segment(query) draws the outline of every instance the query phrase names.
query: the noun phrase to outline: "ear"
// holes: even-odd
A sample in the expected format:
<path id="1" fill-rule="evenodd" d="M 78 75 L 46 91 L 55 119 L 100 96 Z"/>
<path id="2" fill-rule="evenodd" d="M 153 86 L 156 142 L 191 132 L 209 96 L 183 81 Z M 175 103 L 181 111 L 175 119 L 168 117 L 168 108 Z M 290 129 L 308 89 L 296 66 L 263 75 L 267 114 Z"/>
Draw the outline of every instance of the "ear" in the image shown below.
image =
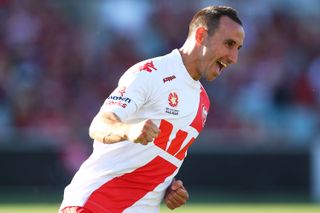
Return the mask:
<path id="1" fill-rule="evenodd" d="M 202 45 L 208 35 L 207 31 L 204 27 L 200 27 L 196 29 L 195 36 L 196 42 Z"/>

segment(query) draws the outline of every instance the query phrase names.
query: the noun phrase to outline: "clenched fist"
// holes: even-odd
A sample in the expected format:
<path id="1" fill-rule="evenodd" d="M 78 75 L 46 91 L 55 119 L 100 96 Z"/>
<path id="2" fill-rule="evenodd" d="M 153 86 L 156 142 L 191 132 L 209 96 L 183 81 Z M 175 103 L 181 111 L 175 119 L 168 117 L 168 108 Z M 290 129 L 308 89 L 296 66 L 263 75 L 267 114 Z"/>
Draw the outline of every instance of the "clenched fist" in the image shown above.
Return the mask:
<path id="1" fill-rule="evenodd" d="M 148 119 L 141 122 L 134 124 L 130 124 L 129 127 L 127 137 L 128 140 L 133 142 L 136 143 L 140 143 L 144 145 L 146 145 L 150 142 L 154 140 L 153 139 L 157 137 L 160 132 L 160 131 L 156 125 L 149 119 Z"/>
<path id="2" fill-rule="evenodd" d="M 173 180 L 173 181 L 169 187 L 168 187 L 164 200 L 168 208 L 172 210 L 185 204 L 189 198 L 189 195 L 187 191 L 183 185 L 183 182 L 180 180 Z"/>

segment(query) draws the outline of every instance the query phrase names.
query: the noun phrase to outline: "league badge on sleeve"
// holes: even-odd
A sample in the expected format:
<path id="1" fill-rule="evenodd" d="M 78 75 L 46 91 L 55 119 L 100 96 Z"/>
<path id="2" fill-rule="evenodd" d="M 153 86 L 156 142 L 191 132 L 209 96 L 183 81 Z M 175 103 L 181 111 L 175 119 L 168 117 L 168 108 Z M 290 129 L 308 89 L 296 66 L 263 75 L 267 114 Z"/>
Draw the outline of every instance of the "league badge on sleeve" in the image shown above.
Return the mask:
<path id="1" fill-rule="evenodd" d="M 107 105 L 119 106 L 123 108 L 126 108 L 129 103 L 130 105 L 131 99 L 129 98 L 124 96 L 124 95 L 126 92 L 126 88 L 124 85 L 123 87 L 117 88 L 107 99 L 105 103 Z"/>
<path id="2" fill-rule="evenodd" d="M 124 85 L 122 88 L 121 86 L 118 90 L 118 92 L 121 96 L 122 98 L 124 95 L 125 92 L 126 94 L 126 88 Z"/>

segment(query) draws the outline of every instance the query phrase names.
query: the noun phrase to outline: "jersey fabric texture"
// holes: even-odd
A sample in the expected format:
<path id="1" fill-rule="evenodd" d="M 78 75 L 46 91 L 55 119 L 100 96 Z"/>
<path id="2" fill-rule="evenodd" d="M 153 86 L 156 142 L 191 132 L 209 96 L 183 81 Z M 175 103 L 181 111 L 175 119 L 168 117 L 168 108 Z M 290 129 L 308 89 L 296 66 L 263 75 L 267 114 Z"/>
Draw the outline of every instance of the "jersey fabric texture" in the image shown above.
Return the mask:
<path id="1" fill-rule="evenodd" d="M 210 104 L 208 97 L 200 82 L 191 78 L 184 65 L 179 51 L 175 49 L 169 54 L 140 62 L 126 71 L 120 79 L 117 87 L 105 101 L 100 110 L 104 111 L 113 112 L 125 123 L 136 123 L 150 118 L 159 127 L 161 132 L 155 140 L 147 145 L 139 144 L 127 141 L 111 144 L 104 144 L 98 141 L 94 141 L 92 154 L 82 165 L 71 182 L 65 189 L 63 202 L 60 209 L 69 206 L 81 206 L 95 213 L 120 212 L 146 212 L 150 213 L 159 211 L 159 206 L 168 187 L 177 173 L 187 154 L 187 150 L 204 126 Z"/>
<path id="2" fill-rule="evenodd" d="M 71 207 L 66 207 L 61 210 L 60 213 L 92 213 L 92 212 L 84 208 L 85 207 L 69 206 Z"/>

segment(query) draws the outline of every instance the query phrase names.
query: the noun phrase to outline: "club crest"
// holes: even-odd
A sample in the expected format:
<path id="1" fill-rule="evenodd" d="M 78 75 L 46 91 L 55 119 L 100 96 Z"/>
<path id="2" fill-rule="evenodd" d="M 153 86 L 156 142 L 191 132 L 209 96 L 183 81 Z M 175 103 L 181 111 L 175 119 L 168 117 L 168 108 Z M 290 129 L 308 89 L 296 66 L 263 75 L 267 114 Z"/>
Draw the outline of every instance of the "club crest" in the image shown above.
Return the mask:
<path id="1" fill-rule="evenodd" d="M 179 99 L 177 93 L 173 92 L 171 92 L 168 97 L 168 102 L 171 107 L 177 107 L 178 103 L 179 103 Z"/>

